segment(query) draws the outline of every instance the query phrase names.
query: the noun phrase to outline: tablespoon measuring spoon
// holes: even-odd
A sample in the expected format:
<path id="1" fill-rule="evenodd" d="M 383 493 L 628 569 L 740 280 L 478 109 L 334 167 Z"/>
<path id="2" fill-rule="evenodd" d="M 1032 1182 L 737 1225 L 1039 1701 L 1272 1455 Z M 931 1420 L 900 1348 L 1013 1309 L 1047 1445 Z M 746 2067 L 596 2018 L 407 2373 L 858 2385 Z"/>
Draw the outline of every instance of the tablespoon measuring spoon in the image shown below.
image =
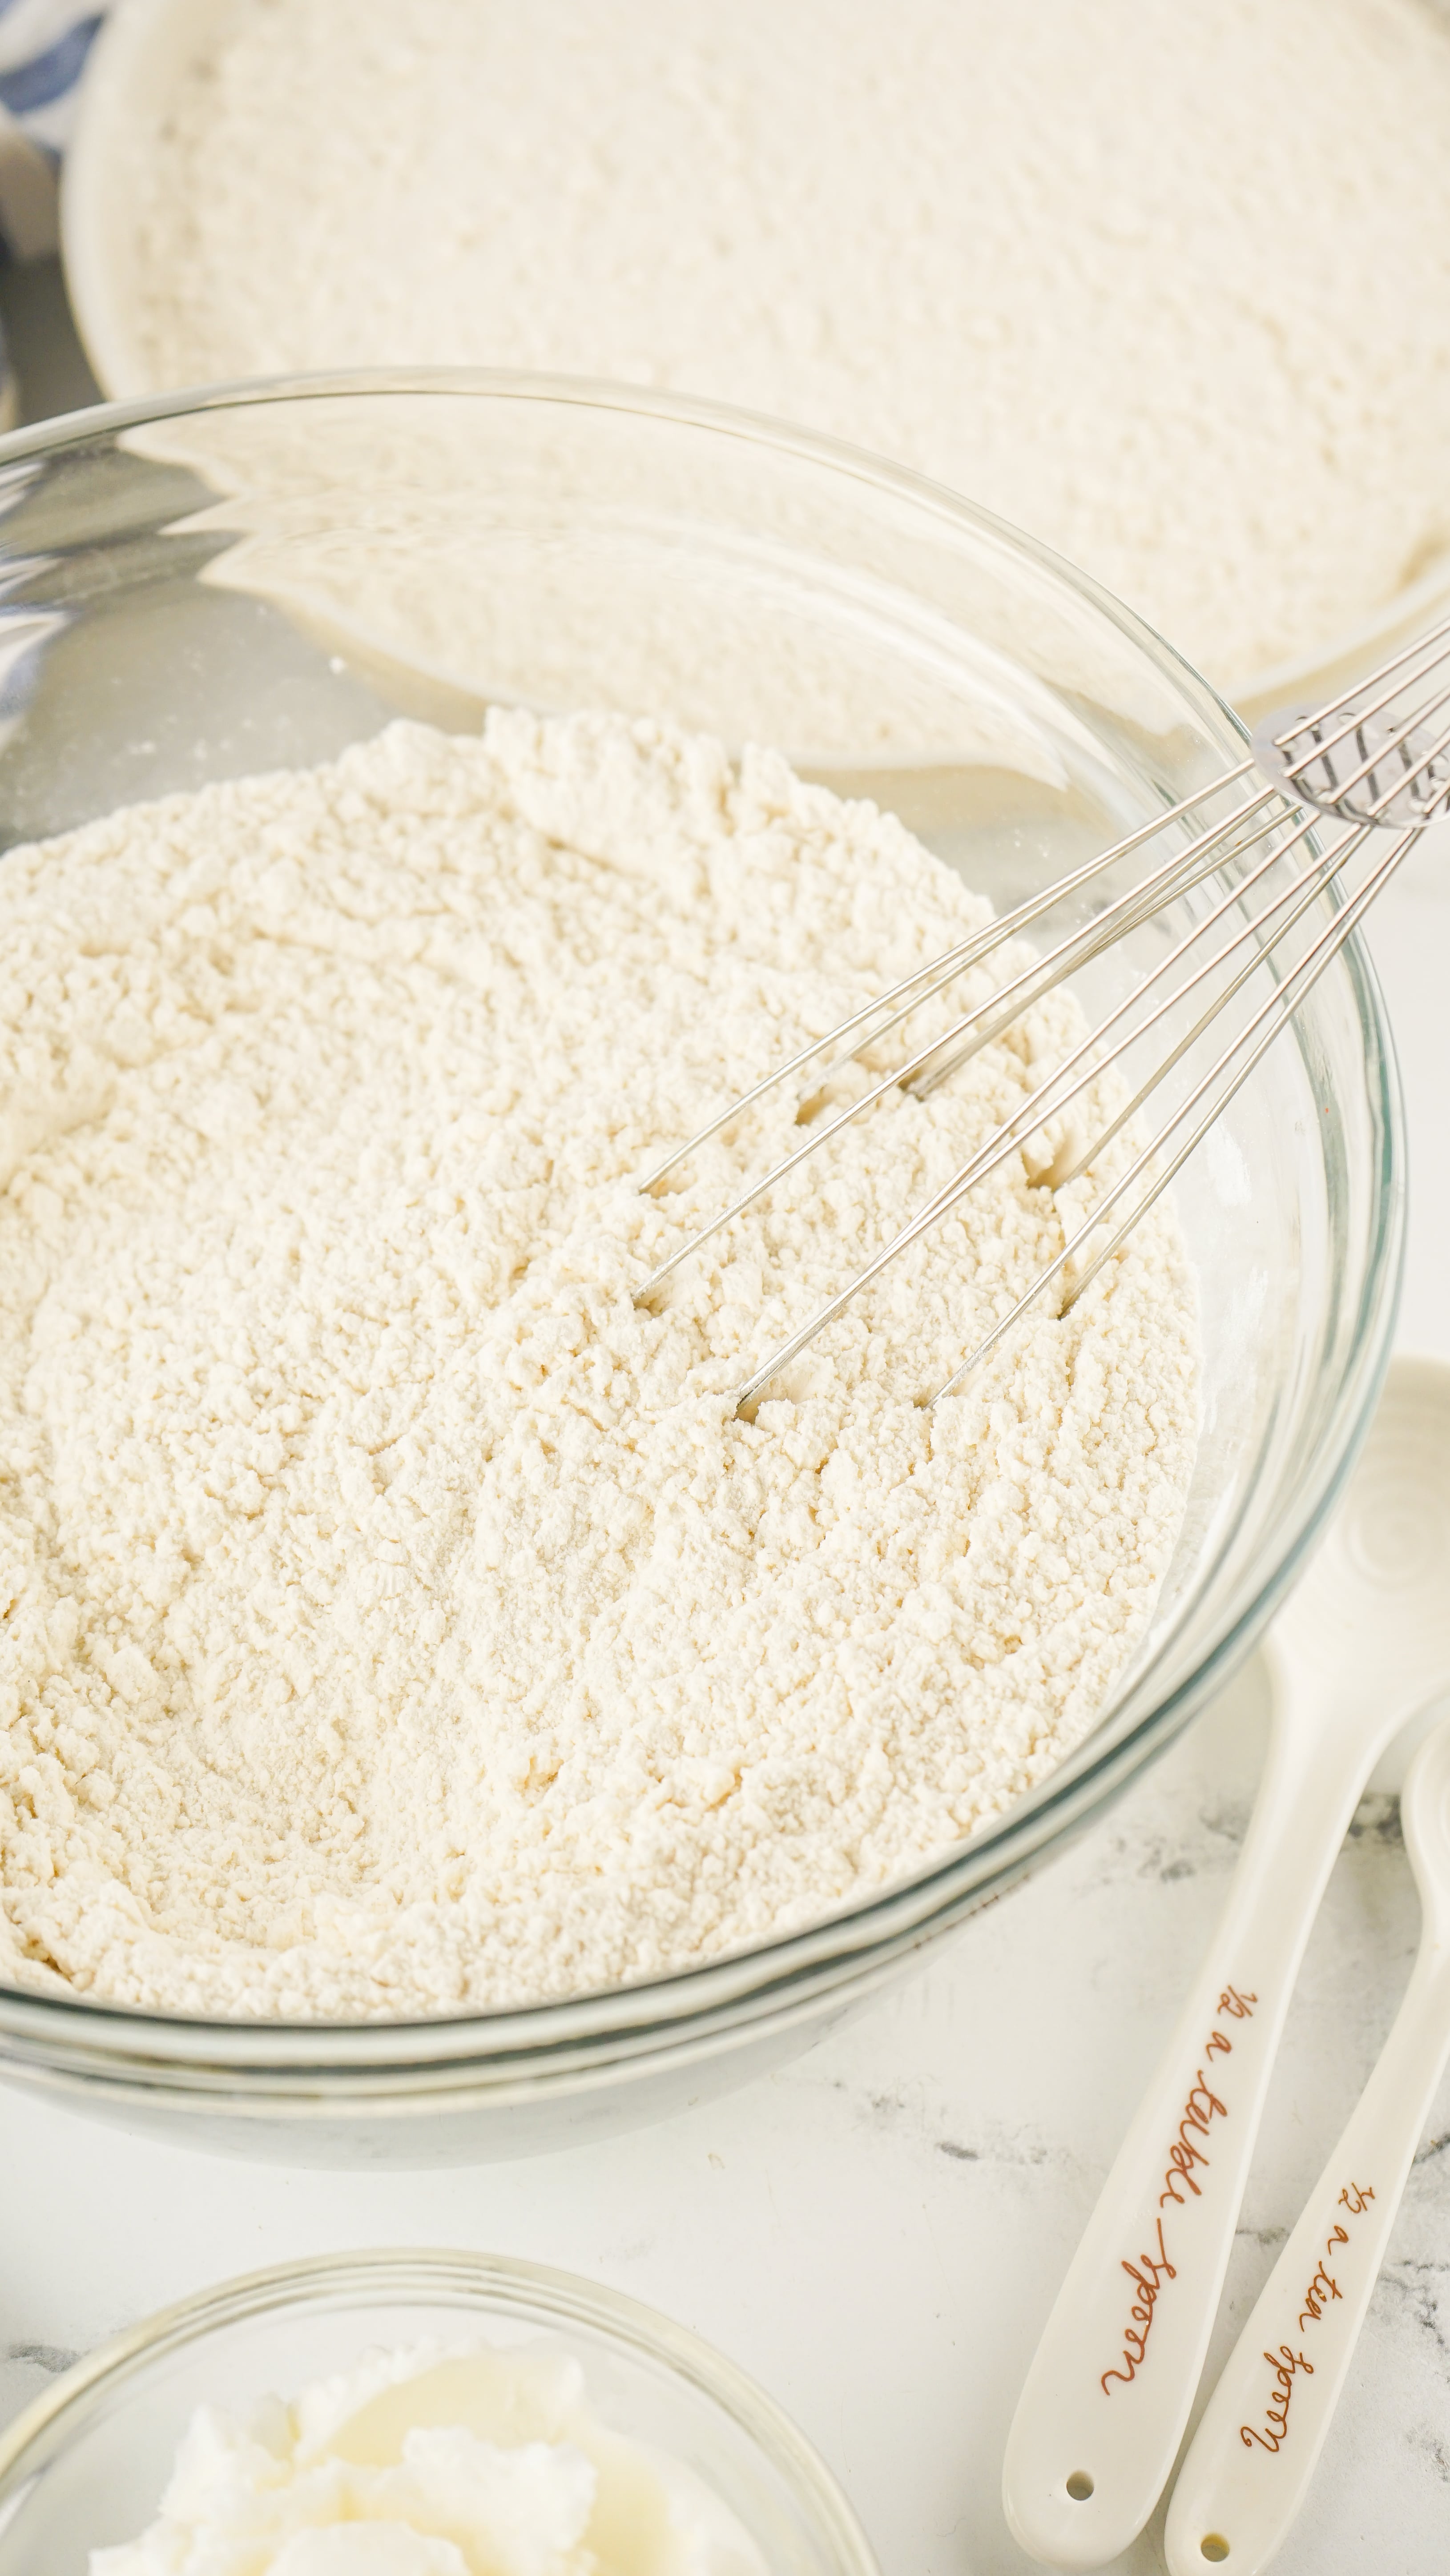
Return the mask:
<path id="1" fill-rule="evenodd" d="M 1408 1356 L 1394 1361 L 1363 1451 L 1326 1536 L 1268 1638 L 1275 1707 L 1256 1805 L 1226 1905 L 1071 2265 L 1028 2374 L 1006 2447 L 1002 2499 L 1017 2542 L 1040 2562 L 1069 2571 L 1099 2568 L 1130 2546 L 1167 2483 L 1192 2404 L 1220 2296 L 1268 2082 L 1307 1935 L 1367 1776 L 1391 1740 L 1450 1676 L 1450 1366 Z"/>
<path id="2" fill-rule="evenodd" d="M 1301 2506 L 1345 2381 L 1415 2152 L 1450 2054 L 1450 1726 L 1447 1720 L 1422 1744 L 1408 1775 L 1401 1808 L 1407 1849 L 1423 1905 L 1422 1936 L 1411 1980 L 1381 2056 L 1214 2389 L 1176 2484 L 1167 2522 L 1166 2553 L 1171 2576 L 1204 2576 L 1205 2566 L 1229 2561 L 1232 2576 L 1259 2576 L 1282 2544 Z"/>

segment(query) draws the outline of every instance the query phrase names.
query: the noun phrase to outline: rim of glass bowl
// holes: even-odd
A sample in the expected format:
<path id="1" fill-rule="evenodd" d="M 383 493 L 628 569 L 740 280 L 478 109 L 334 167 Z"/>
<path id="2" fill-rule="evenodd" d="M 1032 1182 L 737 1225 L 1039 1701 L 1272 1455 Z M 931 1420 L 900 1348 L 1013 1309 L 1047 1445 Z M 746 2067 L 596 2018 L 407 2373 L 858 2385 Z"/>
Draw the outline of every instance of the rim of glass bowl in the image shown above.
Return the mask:
<path id="1" fill-rule="evenodd" d="M 1388 1362 L 1405 1245 L 1403 1104 L 1388 1021 L 1369 955 L 1355 933 L 1330 970 L 1350 978 L 1378 1147 L 1368 1180 L 1372 1219 L 1346 1367 L 1324 1411 L 1314 1456 L 1265 1572 L 1190 1673 L 1131 1723 L 1098 1725 L 1050 1776 L 986 1829 L 905 1879 L 805 1928 L 669 1974 L 539 2004 L 378 2022 L 202 2019 L 78 1996 L 53 1997 L 0 1985 L 0 2029 L 44 2051 L 56 2044 L 76 2064 L 104 2057 L 112 2081 L 183 2063 L 282 2076 L 417 2067 L 477 2078 L 488 2062 L 532 2067 L 606 2037 L 637 2044 L 668 2029 L 673 2045 L 708 2040 L 750 2008 L 753 2018 L 806 2008 L 823 1987 L 857 1984 L 973 1910 L 1104 1805 L 1231 1675 L 1285 1593 L 1334 1504 L 1367 1427 Z M 423 368 L 331 371 L 188 389 L 161 397 L 100 404 L 0 437 L 0 471 L 147 424 L 212 410 L 379 395 L 548 403 L 677 423 L 786 455 L 862 484 L 1039 568 L 1117 629 L 1149 661 L 1234 760 L 1249 740 L 1242 720 L 1206 679 L 1140 616 L 1042 542 L 927 477 L 845 442 L 730 405 L 607 381 L 509 370 Z M 1135 1701 L 1151 1684 L 1151 1661 L 1132 1677 Z"/>
<path id="2" fill-rule="evenodd" d="M 813 2536 L 829 2546 L 837 2576 L 880 2576 L 879 2565 L 848 2498 L 812 2444 L 761 2386 L 705 2340 L 653 2307 L 564 2270 L 464 2249 L 400 2248 L 306 2258 L 242 2275 L 151 2314 L 81 2359 L 0 2433 L 0 2508 L 33 2471 L 25 2455 L 59 2429 L 72 2409 L 88 2409 L 156 2357 L 205 2340 L 214 2330 L 244 2319 L 300 2306 L 348 2307 L 388 2293 L 425 2298 L 452 2291 L 462 2312 L 478 2308 L 552 2329 L 579 2326 L 660 2365 L 720 2408 L 775 2468 L 808 2518 Z"/>

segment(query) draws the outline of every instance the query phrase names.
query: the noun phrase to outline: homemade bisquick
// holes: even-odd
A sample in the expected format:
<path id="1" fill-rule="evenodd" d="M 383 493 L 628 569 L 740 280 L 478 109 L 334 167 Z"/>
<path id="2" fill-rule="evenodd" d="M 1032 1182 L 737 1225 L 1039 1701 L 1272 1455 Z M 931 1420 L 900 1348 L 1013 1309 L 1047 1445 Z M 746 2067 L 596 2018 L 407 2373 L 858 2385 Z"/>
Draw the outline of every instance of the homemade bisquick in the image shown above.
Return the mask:
<path id="1" fill-rule="evenodd" d="M 924 1100 L 892 1092 L 640 1303 L 649 1271 L 800 1134 L 789 1090 L 734 1123 L 652 1194 L 640 1185 L 669 1146 L 859 1003 L 987 918 L 987 906 L 889 816 L 800 782 L 781 759 L 619 717 L 494 713 L 480 739 L 397 723 L 328 766 L 207 786 L 9 854 L 0 873 L 0 1531 L 6 1616 L 0 1658 L 1 1961 L 14 1981 L 197 2014 L 381 2017 L 514 2004 L 656 1975 L 813 1921 L 938 1855 L 1044 1778 L 1088 1727 L 1142 1630 L 1177 1531 L 1196 1441 L 1194 1304 L 1170 1201 L 1161 1201 L 1063 1318 L 1045 1301 L 958 1397 L 922 1404 L 1057 1250 L 1112 1166 L 1054 1191 L 1050 1127 L 881 1276 L 744 1421 L 733 1404 L 740 1380 L 1019 1107 L 1083 1030 L 1075 1002 L 1054 993 Z"/>

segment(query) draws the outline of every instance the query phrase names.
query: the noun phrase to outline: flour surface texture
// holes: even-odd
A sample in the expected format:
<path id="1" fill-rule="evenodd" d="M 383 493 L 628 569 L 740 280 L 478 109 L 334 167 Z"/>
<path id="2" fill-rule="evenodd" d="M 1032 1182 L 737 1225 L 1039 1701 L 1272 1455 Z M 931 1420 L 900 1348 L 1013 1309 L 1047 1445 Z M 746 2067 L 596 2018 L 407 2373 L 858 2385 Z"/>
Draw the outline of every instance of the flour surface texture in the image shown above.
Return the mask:
<path id="1" fill-rule="evenodd" d="M 1083 563 L 1232 692 L 1284 661 L 1321 651 L 1450 552 L 1450 19 L 1436 0 L 938 0 L 386 0 L 192 0 L 145 165 L 114 208 L 127 241 L 129 393 L 311 368 L 458 363 L 595 375 L 712 396 L 850 439 L 941 479 Z"/>
<path id="2" fill-rule="evenodd" d="M 0 1972 L 17 1980 L 197 2014 L 388 2017 L 557 1996 L 662 1972 L 818 1918 L 944 1850 L 1044 1777 L 1089 1724 L 1143 1624 L 1180 1518 L 1196 1430 L 1196 1328 L 1173 1215 L 1162 1203 L 1064 1318 L 1038 1312 L 967 1393 L 930 1411 L 918 1404 L 1062 1243 L 1086 1186 L 1044 1187 L 1050 1129 L 850 1307 L 749 1424 L 735 1418 L 731 1389 L 1025 1098 L 1081 1031 L 1074 1003 L 1054 995 L 923 1102 L 892 1093 L 640 1305 L 633 1294 L 659 1260 L 799 1134 L 788 1097 L 732 1127 L 651 1195 L 638 1186 L 665 1148 L 849 1009 L 985 917 L 985 905 L 889 817 L 800 782 L 781 760 L 619 717 L 493 714 L 479 739 L 398 723 L 329 766 L 226 783 L 111 815 L 0 866 L 0 1844 Z"/>

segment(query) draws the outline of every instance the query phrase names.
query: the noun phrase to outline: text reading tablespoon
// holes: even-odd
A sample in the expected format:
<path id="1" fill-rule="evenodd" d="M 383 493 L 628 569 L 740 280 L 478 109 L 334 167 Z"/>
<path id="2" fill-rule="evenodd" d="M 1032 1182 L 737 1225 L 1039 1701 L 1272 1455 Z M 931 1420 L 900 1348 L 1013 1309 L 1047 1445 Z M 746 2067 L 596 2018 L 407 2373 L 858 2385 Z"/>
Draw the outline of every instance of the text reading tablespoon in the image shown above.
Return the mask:
<path id="1" fill-rule="evenodd" d="M 1009 2434 L 1002 2486 L 1007 2519 L 1022 2548 L 1048 2565 L 1076 2571 L 1100 2567 L 1131 2545 L 1167 2483 L 1194 2396 L 1220 2295 L 1268 2080 L 1308 1931 L 1366 1777 L 1386 1745 L 1450 1672 L 1450 1367 L 1428 1359 L 1395 1360 L 1363 1453 L 1323 1542 L 1269 1638 L 1276 1700 L 1263 1777 L 1229 1899 L 1048 2320 Z"/>
<path id="2" fill-rule="evenodd" d="M 1301 2506 L 1347 2374 L 1411 2164 L 1450 2052 L 1450 1724 L 1442 1724 L 1414 1756 L 1402 1803 L 1405 1838 L 1424 1909 L 1420 1949 L 1400 2011 L 1369 2082 L 1217 2383 L 1177 2481 L 1167 2521 L 1166 2552 L 1171 2576 L 1204 2576 L 1205 2566 L 1228 2561 L 1231 2576 L 1258 2576 L 1280 2548 Z"/>

